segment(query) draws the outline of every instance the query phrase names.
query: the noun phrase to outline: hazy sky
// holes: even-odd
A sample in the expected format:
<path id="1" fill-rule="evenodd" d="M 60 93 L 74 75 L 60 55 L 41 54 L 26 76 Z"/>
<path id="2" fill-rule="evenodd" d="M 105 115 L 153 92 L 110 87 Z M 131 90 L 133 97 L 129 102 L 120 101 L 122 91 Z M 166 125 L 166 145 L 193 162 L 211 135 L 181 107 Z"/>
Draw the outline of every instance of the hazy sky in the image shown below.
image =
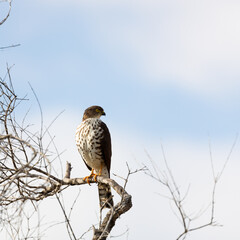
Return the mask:
<path id="1" fill-rule="evenodd" d="M 176 178 L 184 193 L 191 183 L 189 198 L 185 205 L 190 213 L 196 213 L 210 203 L 212 181 L 209 144 L 211 142 L 213 159 L 217 172 L 223 166 L 240 127 L 240 2 L 233 0 L 201 0 L 150 0 L 146 1 L 106 0 L 24 0 L 13 1 L 10 18 L 0 28 L 0 47 L 15 44 L 22 46 L 0 51 L 0 77 L 6 74 L 6 64 L 13 67 L 11 72 L 16 91 L 21 96 L 29 94 L 32 117 L 28 121 L 39 122 L 39 113 L 28 83 L 32 85 L 41 103 L 46 126 L 63 110 L 66 110 L 55 123 L 51 130 L 60 149 L 66 150 L 62 156 L 63 166 L 68 159 L 74 166 L 73 175 L 81 177 L 88 173 L 77 152 L 74 141 L 75 128 L 80 122 L 85 108 L 92 105 L 101 105 L 107 114 L 104 120 L 111 130 L 113 147 L 112 172 L 124 176 L 127 171 L 125 161 L 134 169 L 146 164 L 150 165 L 145 149 L 163 172 L 164 168 L 161 145 L 165 148 L 166 157 Z M 143 174 L 139 173 L 131 178 L 128 190 L 133 196 L 133 209 L 121 217 L 114 230 L 117 235 L 129 228 L 128 239 L 175 239 L 182 227 L 171 210 L 175 207 L 166 199 L 155 193 L 167 194 L 165 190 Z M 233 240 L 238 239 L 240 234 L 239 222 L 240 206 L 239 175 L 240 165 L 239 161 L 240 151 L 239 140 L 236 145 L 217 189 L 216 202 L 216 221 L 224 226 L 220 228 L 206 228 L 187 237 L 193 240 L 204 239 Z M 96 213 L 98 209 L 96 188 L 83 187 L 79 202 L 87 204 L 73 219 L 77 229 L 80 212 L 82 220 L 78 230 L 79 234 L 96 222 Z M 58 239 L 66 239 L 66 229 L 55 227 L 45 233 L 45 239 L 52 239 L 55 233 L 59 235 Z M 53 221 L 63 221 L 63 216 L 54 210 Z M 7 3 L 1 3 L 0 17 L 7 11 Z M 96 199 L 94 203 L 89 200 L 90 196 Z M 45 209 L 52 205 L 45 204 Z M 207 212 L 202 221 L 207 217 Z"/>

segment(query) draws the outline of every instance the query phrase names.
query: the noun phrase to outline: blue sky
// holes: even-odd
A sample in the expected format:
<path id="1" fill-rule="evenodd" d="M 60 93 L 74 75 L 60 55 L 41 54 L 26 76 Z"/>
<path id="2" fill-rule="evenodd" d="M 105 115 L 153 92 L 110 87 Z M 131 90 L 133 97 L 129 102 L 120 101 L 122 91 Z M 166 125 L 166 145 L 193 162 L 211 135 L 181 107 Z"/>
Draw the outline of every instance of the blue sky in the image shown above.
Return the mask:
<path id="1" fill-rule="evenodd" d="M 10 18 L 0 29 L 0 47 L 20 43 L 20 47 L 0 51 L 0 75 L 5 76 L 6 64 L 13 65 L 12 76 L 16 90 L 21 95 L 28 93 L 30 98 L 34 99 L 28 84 L 29 81 L 39 97 L 47 124 L 61 111 L 66 110 L 56 123 L 56 131 L 54 135 L 59 138 L 59 147 L 67 150 L 65 160 L 70 152 L 75 151 L 74 132 L 85 108 L 94 104 L 102 105 L 108 115 L 103 119 L 109 126 L 113 140 L 113 156 L 116 160 L 113 171 L 117 171 L 118 163 L 123 158 L 131 162 L 133 167 L 137 167 L 134 161 L 147 163 L 147 158 L 144 154 L 145 147 L 157 162 L 161 154 L 160 141 L 167 148 L 172 168 L 180 170 L 179 176 L 180 180 L 189 174 L 183 171 L 185 164 L 195 164 L 200 161 L 210 173 L 208 143 L 210 138 L 213 145 L 218 169 L 227 155 L 240 126 L 240 71 L 239 67 L 240 61 L 240 2 L 232 0 L 228 1 L 219 0 L 197 1 L 187 0 L 113 1 L 41 0 L 31 1 L 13 1 Z M 206 232 L 206 236 L 225 240 L 227 236 L 236 239 L 235 235 L 231 236 L 232 230 L 225 228 L 225 234 L 216 235 L 220 230 Z M 232 171 L 239 167 L 239 144 L 237 144 L 232 158 L 229 164 Z M 32 107 L 33 119 L 38 121 L 38 111 L 33 99 Z M 138 233 L 133 228 L 129 234 L 129 239 L 136 239 Z M 166 240 L 170 235 L 171 229 L 164 235 Z M 171 213 L 171 207 L 169 209 L 165 218 Z M 198 175 L 192 170 L 193 177 Z M 229 169 L 228 174 L 235 176 Z M 74 159 L 79 156 L 75 152 Z M 155 234 L 159 234 L 157 226 Z M 191 239 L 198 239 L 196 235 Z M 195 181 L 189 177 L 190 182 Z M 68 139 L 67 144 L 63 139 Z M 231 220 L 227 223 L 231 226 Z"/>
<path id="2" fill-rule="evenodd" d="M 189 137 L 198 137 L 202 133 L 211 132 L 225 136 L 238 129 L 239 116 L 238 112 L 239 104 L 239 98 L 238 94 L 239 84 L 238 78 L 240 74 L 238 67 L 239 57 L 238 53 L 239 31 L 237 19 L 236 3 L 196 2 L 194 4 L 189 1 L 179 2 L 152 1 L 147 4 L 143 2 L 105 1 L 101 3 L 82 1 L 56 2 L 25 1 L 13 3 L 11 17 L 1 29 L 1 42 L 3 46 L 14 43 L 20 43 L 22 47 L 1 51 L 1 73 L 5 71 L 6 61 L 9 65 L 16 64 L 12 71 L 16 87 L 20 86 L 23 92 L 27 90 L 27 82 L 31 83 L 36 90 L 43 106 L 81 111 L 89 105 L 96 104 L 103 105 L 106 110 L 110 110 L 114 122 L 118 124 L 118 118 L 126 127 L 135 128 L 137 132 L 150 116 L 153 128 L 150 134 L 185 134 Z"/>

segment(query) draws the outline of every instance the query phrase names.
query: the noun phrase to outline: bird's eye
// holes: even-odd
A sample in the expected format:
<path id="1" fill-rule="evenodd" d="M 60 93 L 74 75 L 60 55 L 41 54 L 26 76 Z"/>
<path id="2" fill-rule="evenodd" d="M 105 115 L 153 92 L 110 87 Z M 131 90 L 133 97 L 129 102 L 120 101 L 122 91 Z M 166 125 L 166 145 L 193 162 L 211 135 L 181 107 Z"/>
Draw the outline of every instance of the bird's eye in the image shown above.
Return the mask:
<path id="1" fill-rule="evenodd" d="M 96 112 L 100 113 L 101 111 L 98 109 L 96 109 Z"/>

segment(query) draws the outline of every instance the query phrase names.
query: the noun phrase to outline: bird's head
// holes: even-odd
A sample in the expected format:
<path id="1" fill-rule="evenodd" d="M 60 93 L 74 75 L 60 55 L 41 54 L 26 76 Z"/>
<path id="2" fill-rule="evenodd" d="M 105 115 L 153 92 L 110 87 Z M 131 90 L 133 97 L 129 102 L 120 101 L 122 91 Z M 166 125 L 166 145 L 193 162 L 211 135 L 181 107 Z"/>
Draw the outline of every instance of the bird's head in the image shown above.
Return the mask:
<path id="1" fill-rule="evenodd" d="M 84 113 L 82 121 L 83 119 L 83 121 L 89 118 L 99 118 L 103 115 L 106 115 L 102 107 L 98 106 L 92 106 L 88 108 L 87 108 Z"/>

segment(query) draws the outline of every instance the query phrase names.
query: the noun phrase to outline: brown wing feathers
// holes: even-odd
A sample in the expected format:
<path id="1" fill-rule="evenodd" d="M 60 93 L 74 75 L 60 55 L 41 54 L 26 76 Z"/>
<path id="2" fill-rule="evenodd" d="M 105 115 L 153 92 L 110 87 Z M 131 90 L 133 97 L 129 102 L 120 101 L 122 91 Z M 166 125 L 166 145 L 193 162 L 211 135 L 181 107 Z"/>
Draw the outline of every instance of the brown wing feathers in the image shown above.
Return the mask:
<path id="1" fill-rule="evenodd" d="M 101 148 L 103 157 L 109 173 L 110 175 L 111 161 L 111 157 L 112 153 L 111 146 L 111 138 L 110 133 L 105 123 L 103 122 L 101 122 L 101 128 L 105 131 L 103 132 L 104 136 L 101 140 Z"/>

